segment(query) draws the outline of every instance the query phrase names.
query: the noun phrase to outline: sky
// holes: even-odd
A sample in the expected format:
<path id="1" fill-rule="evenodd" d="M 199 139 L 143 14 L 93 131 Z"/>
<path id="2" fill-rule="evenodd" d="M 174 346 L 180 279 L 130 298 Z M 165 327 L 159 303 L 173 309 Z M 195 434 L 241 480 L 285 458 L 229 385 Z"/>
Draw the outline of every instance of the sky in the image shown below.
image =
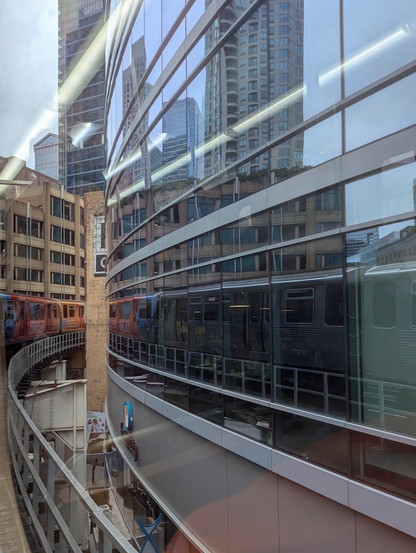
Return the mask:
<path id="1" fill-rule="evenodd" d="M 28 166 L 34 168 L 34 156 L 30 153 L 29 144 L 38 140 L 49 131 L 57 132 L 57 114 L 52 102 L 57 90 L 58 42 L 58 0 L 0 0 L 0 152 L 0 156 L 7 157 L 11 155 L 17 155 L 26 161 Z"/>

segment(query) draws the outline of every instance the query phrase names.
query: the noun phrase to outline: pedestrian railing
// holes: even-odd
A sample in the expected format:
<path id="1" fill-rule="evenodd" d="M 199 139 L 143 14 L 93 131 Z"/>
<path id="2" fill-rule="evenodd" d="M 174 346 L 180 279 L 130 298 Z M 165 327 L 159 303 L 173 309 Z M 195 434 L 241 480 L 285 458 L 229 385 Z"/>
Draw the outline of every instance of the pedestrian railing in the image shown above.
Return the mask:
<path id="1" fill-rule="evenodd" d="M 97 551 L 101 553 L 132 553 L 137 551 L 106 516 L 104 510 L 97 505 L 36 426 L 18 398 L 18 390 L 23 380 L 28 378 L 46 360 L 50 360 L 84 347 L 85 336 L 84 332 L 74 332 L 44 339 L 23 348 L 11 359 L 8 369 L 8 393 L 9 397 L 8 414 L 9 444 L 13 467 L 18 487 L 40 542 L 44 550 L 49 553 Z M 80 528 L 86 528 L 80 536 Z"/>

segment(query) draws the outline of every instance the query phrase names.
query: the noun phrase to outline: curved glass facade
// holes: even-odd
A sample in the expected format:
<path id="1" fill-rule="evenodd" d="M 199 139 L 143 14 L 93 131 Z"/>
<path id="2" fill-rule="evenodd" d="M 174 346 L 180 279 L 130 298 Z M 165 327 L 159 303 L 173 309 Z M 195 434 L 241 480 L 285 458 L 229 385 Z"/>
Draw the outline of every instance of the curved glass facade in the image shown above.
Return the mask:
<path id="1" fill-rule="evenodd" d="M 367 0 L 365 6 L 354 0 L 193 0 L 143 0 L 123 10 L 118 1 L 109 2 L 110 32 L 107 47 L 107 175 L 106 202 L 108 230 L 109 367 L 139 388 L 183 410 L 254 440 L 415 502 L 416 480 L 408 462 L 416 444 L 416 322 L 415 141 L 416 35 L 412 0 Z"/>

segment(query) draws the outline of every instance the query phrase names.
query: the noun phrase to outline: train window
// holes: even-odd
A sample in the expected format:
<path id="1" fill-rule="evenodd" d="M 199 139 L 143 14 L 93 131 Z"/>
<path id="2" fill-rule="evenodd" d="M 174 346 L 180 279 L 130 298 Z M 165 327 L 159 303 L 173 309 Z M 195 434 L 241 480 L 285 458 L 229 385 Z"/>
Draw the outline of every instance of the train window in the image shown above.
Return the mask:
<path id="1" fill-rule="evenodd" d="M 15 316 L 15 307 L 14 302 L 9 300 L 7 303 L 7 310 L 6 319 L 9 320 L 14 320 Z"/>
<path id="2" fill-rule="evenodd" d="M 73 305 L 69 306 L 69 318 L 74 318 L 75 316 L 75 306 L 71 306 Z"/>
<path id="3" fill-rule="evenodd" d="M 65 304 L 63 307 L 63 318 L 68 318 L 68 306 Z"/>
<path id="4" fill-rule="evenodd" d="M 410 287 L 411 285 L 411 307 L 410 305 L 411 313 L 411 324 L 412 326 L 416 326 L 416 281 L 412 281 Z"/>
<path id="5" fill-rule="evenodd" d="M 202 297 L 192 297 L 194 298 L 190 298 L 189 305 L 189 318 L 190 320 L 201 321 L 202 319 Z"/>
<path id="6" fill-rule="evenodd" d="M 112 304 L 109 307 L 109 317 L 111 318 L 115 318 L 116 316 L 116 305 Z"/>
<path id="7" fill-rule="evenodd" d="M 343 326 L 343 291 L 341 285 L 335 284 L 337 285 L 327 285 L 325 292 L 325 324 L 329 326 Z"/>
<path id="8" fill-rule="evenodd" d="M 373 284 L 372 291 L 372 314 L 373 324 L 375 327 L 388 328 L 394 327 L 396 322 L 396 286 L 395 282 L 379 282 Z"/>
<path id="9" fill-rule="evenodd" d="M 216 296 L 209 296 L 205 298 L 204 305 L 204 321 L 217 321 L 218 319 L 219 310 L 218 297 Z"/>
<path id="10" fill-rule="evenodd" d="M 148 318 L 148 314 L 147 301 L 145 300 L 140 300 L 139 303 L 139 319 L 146 319 Z"/>
<path id="11" fill-rule="evenodd" d="M 313 311 L 314 291 L 311 287 L 306 289 L 300 288 L 298 289 L 292 289 L 286 290 L 286 302 L 285 317 L 286 323 L 307 324 L 311 324 L 313 321 Z"/>
<path id="12" fill-rule="evenodd" d="M 34 308 L 33 319 L 38 320 L 40 320 L 44 318 L 45 316 L 45 312 L 44 305 L 39 303 L 35 303 L 34 306 Z"/>
<path id="13" fill-rule="evenodd" d="M 131 311 L 131 306 L 132 306 L 131 302 L 124 302 L 121 306 L 120 318 L 123 319 L 128 319 L 130 315 Z"/>

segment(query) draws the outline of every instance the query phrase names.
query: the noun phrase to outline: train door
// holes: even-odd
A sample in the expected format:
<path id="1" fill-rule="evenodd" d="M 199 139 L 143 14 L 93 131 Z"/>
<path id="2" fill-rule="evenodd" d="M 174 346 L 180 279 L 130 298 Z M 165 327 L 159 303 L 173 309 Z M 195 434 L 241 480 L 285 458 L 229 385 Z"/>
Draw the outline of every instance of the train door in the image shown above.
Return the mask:
<path id="1" fill-rule="evenodd" d="M 47 332 L 52 333 L 58 333 L 60 330 L 60 315 L 59 304 L 55 303 L 47 303 Z"/>
<path id="2" fill-rule="evenodd" d="M 127 300 L 119 304 L 120 310 L 120 322 L 119 320 L 120 328 L 120 332 L 127 337 L 132 337 L 132 300 Z"/>
<path id="3" fill-rule="evenodd" d="M 322 354 L 322 369 L 333 372 L 345 373 L 345 350 L 344 327 L 344 308 L 343 287 L 340 281 L 339 283 L 329 284 L 321 288 L 324 295 L 322 299 L 324 307 L 322 311 L 323 319 L 323 332 L 321 348 Z"/>
<path id="4" fill-rule="evenodd" d="M 239 358 L 256 360 L 265 362 L 269 360 L 270 342 L 270 317 L 269 294 L 264 290 L 256 290 L 246 291 L 241 289 L 230 294 L 224 294 L 223 308 L 224 314 L 224 352 L 227 356 Z"/>
<path id="5" fill-rule="evenodd" d="M 16 336 L 16 308 L 15 301 L 11 300 L 8 300 L 7 303 L 5 317 L 4 328 L 6 344 L 10 343 Z"/>
<path id="6" fill-rule="evenodd" d="M 246 315 L 247 333 L 247 341 L 250 359 L 266 362 L 269 361 L 270 343 L 270 317 L 269 294 L 266 290 L 259 290 L 248 292 L 248 303 L 249 307 Z"/>
<path id="7" fill-rule="evenodd" d="M 176 300 L 176 319 L 177 335 L 182 347 L 186 348 L 188 341 L 188 317 L 187 298 L 180 298 Z"/>
<path id="8" fill-rule="evenodd" d="M 315 289 L 312 287 L 293 287 L 282 288 L 283 298 L 283 309 L 281 318 L 280 337 L 280 343 L 281 363 L 288 366 L 312 368 L 316 366 L 320 353 L 320 342 L 316 326 L 314 325 L 315 317 L 314 303 L 315 301 Z"/>
<path id="9" fill-rule="evenodd" d="M 191 350 L 198 351 L 202 351 L 203 344 L 205 335 L 205 329 L 202 318 L 203 316 L 203 312 L 202 295 L 192 296 L 189 299 L 189 346 Z"/>
<path id="10" fill-rule="evenodd" d="M 116 316 L 117 312 L 117 304 L 115 303 L 110 303 L 109 306 L 109 330 L 112 332 L 117 332 L 117 320 Z"/>
<path id="11" fill-rule="evenodd" d="M 148 300 L 144 297 L 139 299 L 138 304 L 138 331 L 140 340 L 146 342 L 151 342 L 151 324 L 149 308 Z"/>
<path id="12" fill-rule="evenodd" d="M 72 330 L 76 328 L 77 327 L 76 310 L 76 306 L 74 305 L 68 305 L 68 328 Z"/>
<path id="13" fill-rule="evenodd" d="M 203 347 L 202 351 L 213 354 L 222 354 L 222 331 L 220 303 L 220 295 L 209 293 L 204 296 L 203 307 L 203 318 L 204 334 Z"/>
<path id="14" fill-rule="evenodd" d="M 46 334 L 46 305 L 44 302 L 36 301 L 29 301 L 28 304 L 29 309 L 28 318 L 28 330 L 27 334 L 29 338 L 40 337 Z"/>

